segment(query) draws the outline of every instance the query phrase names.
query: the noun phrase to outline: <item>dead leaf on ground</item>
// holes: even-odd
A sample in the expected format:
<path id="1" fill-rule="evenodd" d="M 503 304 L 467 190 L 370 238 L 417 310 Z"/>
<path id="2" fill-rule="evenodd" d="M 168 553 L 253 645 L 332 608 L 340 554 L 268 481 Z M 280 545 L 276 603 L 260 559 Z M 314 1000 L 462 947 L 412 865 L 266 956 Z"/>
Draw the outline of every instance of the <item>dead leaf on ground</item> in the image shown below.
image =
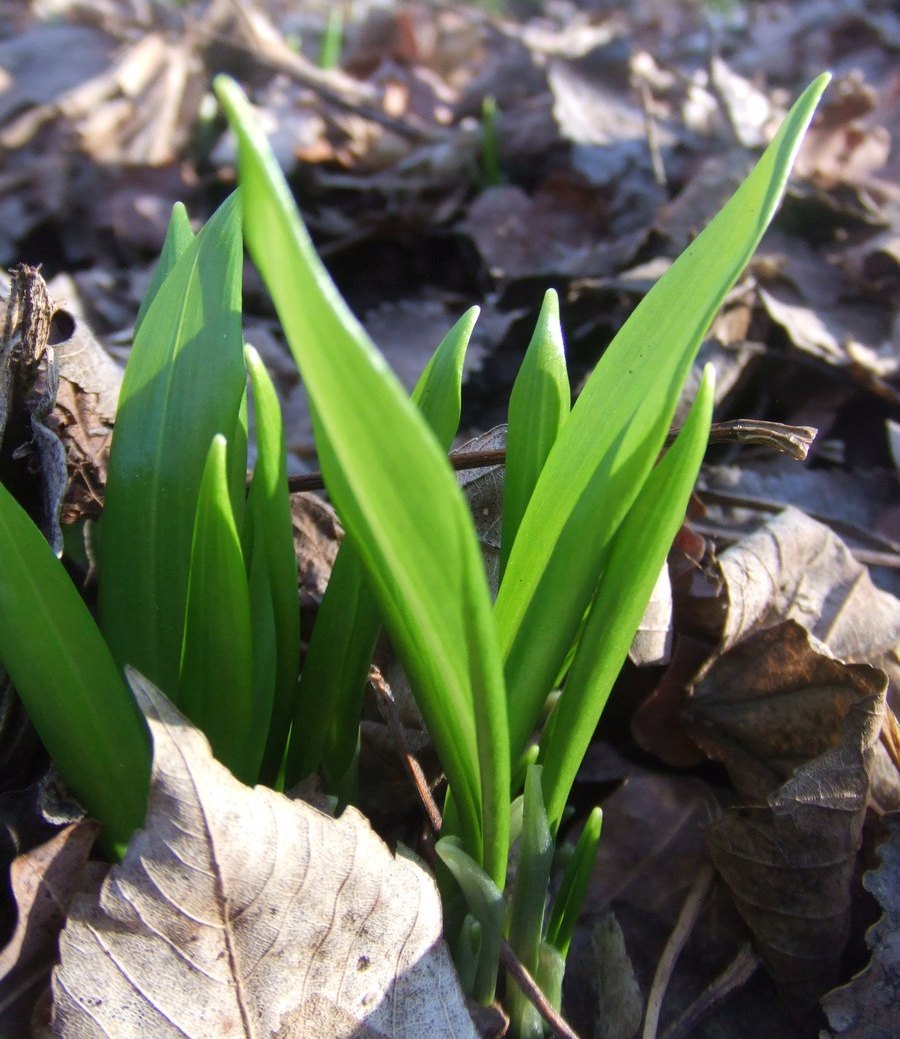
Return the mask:
<path id="1" fill-rule="evenodd" d="M 433 879 L 408 856 L 394 856 L 352 807 L 337 820 L 264 787 L 246 788 L 210 756 L 209 743 L 151 684 L 132 671 L 128 676 L 152 732 L 154 756 L 146 826 L 133 837 L 122 864 L 112 868 L 98 897 L 76 897 L 60 939 L 60 965 L 53 974 L 53 1035 L 60 1037 L 217 1037 L 268 1035 L 289 1039 L 331 1039 L 367 1035 L 409 1039 L 476 1036 L 441 933 L 441 905 Z"/>
<path id="2" fill-rule="evenodd" d="M 874 586 L 866 568 L 857 561 L 844 543 L 829 527 L 790 507 L 721 555 L 719 565 L 725 585 L 728 607 L 722 638 L 723 649 L 729 649 L 756 630 L 790 618 L 797 621 L 841 659 L 871 663 L 897 675 L 897 656 L 900 645 L 900 600 Z"/>
<path id="3" fill-rule="evenodd" d="M 699 764 L 706 758 L 694 742 L 686 735 L 682 724 L 682 714 L 688 689 L 701 667 L 710 658 L 711 648 L 708 643 L 694 639 L 679 632 L 672 658 L 663 676 L 651 692 L 636 708 L 630 722 L 631 731 L 638 745 L 672 767 L 685 768 Z"/>
<path id="4" fill-rule="evenodd" d="M 822 185 L 832 187 L 839 184 L 858 184 L 865 181 L 884 167 L 891 153 L 891 134 L 887 127 L 872 122 L 878 106 L 878 91 L 864 81 L 861 71 L 856 70 L 835 80 L 825 98 L 816 119 L 806 136 L 795 166 L 798 175 L 816 180 Z"/>
<path id="5" fill-rule="evenodd" d="M 496 596 L 499 585 L 499 570 L 501 543 L 502 509 L 505 475 L 504 466 L 493 465 L 461 471 L 457 475 L 457 480 L 462 488 L 472 515 L 492 596 Z M 507 441 L 507 427 L 501 424 L 460 445 L 459 451 L 467 453 L 505 450 Z"/>
<path id="6" fill-rule="evenodd" d="M 857 703 L 880 698 L 885 676 L 867 664 L 849 664 L 831 657 L 796 620 L 787 621 L 751 634 L 709 666 L 689 699 L 684 722 L 693 739 L 714 759 L 723 761 L 738 792 L 749 803 L 763 803 L 799 769 L 841 743 L 841 725 Z M 882 710 L 875 711 L 879 724 Z"/>
<path id="7" fill-rule="evenodd" d="M 603 912 L 610 906 L 628 904 L 646 918 L 660 919 L 666 927 L 674 921 L 698 868 L 707 860 L 703 836 L 706 823 L 715 809 L 715 799 L 708 785 L 692 777 L 655 774 L 625 761 L 609 746 L 596 742 L 588 751 L 578 775 L 578 784 L 621 782 L 621 786 L 602 802 L 604 820 L 597 865 L 585 906 L 585 912 Z M 648 935 L 646 940 L 653 942 L 657 935 Z"/>
<path id="8" fill-rule="evenodd" d="M 612 910 L 608 910 L 590 923 L 590 927 L 582 927 L 576 934 L 567 967 L 565 981 L 565 1002 L 568 1015 L 582 1039 L 633 1039 L 637 1032 L 643 1015 L 644 1000 L 629 957 L 624 935 Z"/>
<path id="9" fill-rule="evenodd" d="M 105 869 L 102 863 L 88 863 L 87 859 L 99 831 L 100 825 L 88 819 L 67 827 L 45 843 L 16 858 L 10 868 L 10 884 L 17 907 L 18 917 L 14 934 L 0 953 L 0 1033 L 8 1039 L 26 1039 L 32 1035 L 31 1021 L 32 1009 L 49 982 L 51 969 L 57 960 L 57 938 L 64 924 L 69 903 L 84 884 L 83 868 L 88 865 L 97 885 Z"/>
<path id="10" fill-rule="evenodd" d="M 472 238 L 492 276 L 500 281 L 527 278 L 553 279 L 594 276 L 606 273 L 634 254 L 635 246 L 631 239 L 609 238 L 607 206 L 594 188 L 575 177 L 547 178 L 531 195 L 513 185 L 488 187 L 473 201 L 465 218 L 456 226 Z"/>
<path id="11" fill-rule="evenodd" d="M 868 931 L 866 941 L 871 953 L 870 963 L 847 984 L 828 993 L 822 1001 L 831 1028 L 831 1032 L 821 1032 L 821 1039 L 871 1039 L 875 1035 L 894 1036 L 900 1026 L 900 814 L 896 813 L 884 820 L 888 834 L 878 847 L 881 863 L 878 869 L 868 871 L 863 878 L 863 885 L 877 900 L 882 910 L 882 917 Z"/>
<path id="12" fill-rule="evenodd" d="M 684 723 L 690 735 L 713 759 L 722 760 L 747 806 L 730 809 L 709 828 L 707 837 L 714 864 L 725 880 L 768 965 L 785 991 L 804 1005 L 815 1000 L 834 983 L 848 932 L 851 882 L 869 793 L 869 773 L 884 709 L 885 675 L 870 665 L 838 662 L 797 622 L 790 620 L 747 637 L 716 661 L 692 695 Z"/>
<path id="13" fill-rule="evenodd" d="M 86 323 L 65 311 L 59 311 L 69 321 L 66 339 L 57 345 L 60 381 L 54 416 L 56 430 L 65 448 L 69 470 L 69 481 L 62 507 L 62 523 L 73 523 L 83 515 L 96 516 L 102 507 L 106 482 L 110 444 L 123 372 L 99 343 Z"/>
<path id="14" fill-rule="evenodd" d="M 718 811 L 715 790 L 697 777 L 654 774 L 621 758 L 605 744 L 594 743 L 579 774 L 579 785 L 624 780 L 621 786 L 602 802 L 605 823 L 584 917 L 576 932 L 577 947 L 570 957 L 570 971 L 578 991 L 579 1034 L 606 1038 L 601 1017 L 592 1021 L 585 1003 L 592 986 L 611 999 L 618 987 L 627 996 L 635 978 L 640 989 L 648 993 L 664 947 L 671 934 L 697 874 L 710 862 L 704 834 L 709 821 Z M 693 928 L 666 991 L 660 1034 L 681 1015 L 731 962 L 746 939 L 746 928 L 722 893 L 712 896 Z M 721 1034 L 749 1039 L 762 1034 L 794 1039 L 795 1032 L 782 1028 L 773 986 L 764 979 L 753 985 L 752 1010 L 720 1007 L 717 1022 L 727 1021 Z M 625 938 L 626 957 L 616 953 L 615 977 L 608 978 L 592 956 L 593 930 L 599 917 L 611 906 Z M 760 1026 L 767 1021 L 772 1026 L 769 1032 L 760 1033 Z M 594 968 L 595 978 L 587 980 L 583 972 Z"/>
<path id="15" fill-rule="evenodd" d="M 306 491 L 291 496 L 291 507 L 295 554 L 297 560 L 300 609 L 306 611 L 317 610 L 331 574 L 335 559 L 343 534 L 337 515 L 331 505 L 318 495 Z"/>

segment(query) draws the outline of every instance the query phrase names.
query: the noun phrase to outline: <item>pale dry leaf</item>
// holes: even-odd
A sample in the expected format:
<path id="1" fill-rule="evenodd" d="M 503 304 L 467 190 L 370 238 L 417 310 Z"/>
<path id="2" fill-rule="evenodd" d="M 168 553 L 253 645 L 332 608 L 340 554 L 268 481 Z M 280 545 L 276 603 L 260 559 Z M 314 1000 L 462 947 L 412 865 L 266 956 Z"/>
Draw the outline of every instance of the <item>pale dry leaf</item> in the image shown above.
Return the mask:
<path id="1" fill-rule="evenodd" d="M 123 374 L 122 370 L 94 336 L 87 322 L 69 311 L 59 310 L 55 318 L 68 336 L 56 346 L 59 363 L 60 384 L 54 414 L 56 430 L 65 448 L 69 470 L 69 481 L 62 507 L 62 523 L 73 523 L 83 515 L 97 515 L 104 497 L 110 445 Z"/>
<path id="2" fill-rule="evenodd" d="M 877 900 L 882 910 L 882 917 L 867 932 L 866 941 L 872 953 L 870 963 L 847 984 L 827 993 L 822 1002 L 832 1030 L 821 1033 L 822 1039 L 870 1039 L 876 1036 L 894 1036 L 900 1031 L 900 812 L 886 818 L 887 836 L 879 846 L 880 867 L 865 873 L 863 885 Z"/>
<path id="3" fill-rule="evenodd" d="M 318 608 L 329 579 L 343 534 L 337 515 L 330 504 L 314 493 L 302 492 L 291 496 L 292 527 L 298 572 L 299 603 L 302 610 L 307 611 Z"/>
<path id="4" fill-rule="evenodd" d="M 759 289 L 760 301 L 773 322 L 781 327 L 794 347 L 824 363 L 846 369 L 854 369 L 880 379 L 891 379 L 897 375 L 898 359 L 888 340 L 890 333 L 890 312 L 871 303 L 860 305 L 836 303 L 828 306 L 807 304 L 795 291 L 783 286 Z M 887 344 L 885 349 L 880 348 L 882 343 Z"/>
<path id="5" fill-rule="evenodd" d="M 672 593 L 668 565 L 664 563 L 655 584 L 643 616 L 636 632 L 629 651 L 629 658 L 638 666 L 663 665 L 671 660 L 672 634 Z"/>
<path id="6" fill-rule="evenodd" d="M 643 999 L 633 963 L 630 958 L 625 936 L 613 910 L 609 909 L 576 933 L 566 974 L 566 1006 L 573 1024 L 578 1022 L 578 1034 L 586 1039 L 635 1039 L 643 1014 Z"/>
<path id="7" fill-rule="evenodd" d="M 751 81 L 736 73 L 721 57 L 714 55 L 710 65 L 710 73 L 720 101 L 727 109 L 727 118 L 740 144 L 746 148 L 755 148 L 764 146 L 770 138 L 771 125 L 774 120 L 772 106 L 767 96 L 755 87 Z M 783 111 L 778 117 L 783 117 Z"/>
<path id="8" fill-rule="evenodd" d="M 348 808 L 338 820 L 263 787 L 247 788 L 211 757 L 208 743 L 151 684 L 131 670 L 128 676 L 152 732 L 154 759 L 146 828 L 134 836 L 122 864 L 112 869 L 97 899 L 76 898 L 60 942 L 61 964 L 54 973 L 53 1035 L 62 1039 L 153 1037 L 228 1039 L 240 1036 L 318 1039 L 373 1035 L 396 1039 L 476 1036 L 441 934 L 440 904 L 433 879 L 408 857 L 393 856 L 357 811 Z"/>

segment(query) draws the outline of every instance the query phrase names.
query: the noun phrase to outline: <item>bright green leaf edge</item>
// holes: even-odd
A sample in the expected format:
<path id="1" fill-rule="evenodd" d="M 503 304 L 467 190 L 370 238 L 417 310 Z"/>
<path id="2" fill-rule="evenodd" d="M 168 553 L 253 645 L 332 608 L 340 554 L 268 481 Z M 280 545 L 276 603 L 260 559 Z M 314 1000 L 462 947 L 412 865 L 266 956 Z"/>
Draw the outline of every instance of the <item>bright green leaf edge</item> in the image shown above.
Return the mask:
<path id="1" fill-rule="evenodd" d="M 500 568 L 501 579 L 521 521 L 547 458 L 571 409 L 571 395 L 566 364 L 557 293 L 551 289 L 546 292 L 534 331 L 512 389 L 508 410 L 506 458 L 503 492 Z"/>
<path id="2" fill-rule="evenodd" d="M 294 734 L 288 751 L 285 781 L 289 787 L 321 766 L 327 789 L 337 789 L 355 757 L 366 676 L 382 626 L 377 600 L 351 536 L 341 544 L 318 612 L 305 661 L 294 717 Z M 414 388 L 412 398 L 443 448 L 448 449 L 458 428 L 461 411 L 461 390 L 465 353 L 480 310 L 471 307 L 442 339 Z"/>
<path id="3" fill-rule="evenodd" d="M 162 250 L 149 285 L 140 305 L 134 328 L 136 334 L 161 286 L 179 259 L 195 239 L 185 206 L 178 201 L 173 207 Z"/>

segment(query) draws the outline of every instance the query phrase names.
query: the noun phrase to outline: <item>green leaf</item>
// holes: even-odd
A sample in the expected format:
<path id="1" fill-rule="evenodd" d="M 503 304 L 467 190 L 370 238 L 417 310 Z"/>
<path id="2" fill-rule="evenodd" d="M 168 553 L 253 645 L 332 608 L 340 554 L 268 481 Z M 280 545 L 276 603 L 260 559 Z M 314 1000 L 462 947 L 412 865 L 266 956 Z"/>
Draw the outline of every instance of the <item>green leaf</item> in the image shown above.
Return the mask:
<path id="1" fill-rule="evenodd" d="M 521 843 L 509 919 L 508 936 L 510 946 L 532 976 L 536 975 L 539 964 L 544 915 L 554 853 L 554 842 L 551 835 L 541 787 L 541 766 L 534 765 L 528 768 L 525 785 Z M 525 995 L 513 984 L 507 995 L 507 1006 L 514 1034 L 523 1037 L 541 1037 L 543 1030 L 542 1019 Z"/>
<path id="2" fill-rule="evenodd" d="M 160 287 L 180 257 L 194 240 L 194 236 L 185 207 L 179 201 L 173 207 L 163 247 L 149 286 L 141 303 L 135 322 L 135 336 L 143 320 Z"/>
<path id="3" fill-rule="evenodd" d="M 489 595 L 471 517 L 441 447 L 336 290 L 316 254 L 286 184 L 239 86 L 222 76 L 216 80 L 217 93 L 238 136 L 240 177 L 248 248 L 269 289 L 313 405 L 321 465 L 330 494 L 369 571 L 391 639 L 403 663 L 458 802 L 466 847 L 500 885 L 506 870 L 509 771 L 505 693 L 491 617 Z"/>
<path id="4" fill-rule="evenodd" d="M 287 760 L 285 782 L 289 787 L 322 767 L 327 790 L 336 790 L 354 758 L 365 682 L 381 628 L 381 617 L 377 602 L 359 555 L 346 534 L 337 556 L 317 616 L 300 681 Z"/>
<path id="5" fill-rule="evenodd" d="M 244 558 L 248 566 L 247 580 L 250 610 L 250 631 L 252 650 L 252 700 L 259 708 L 254 713 L 252 736 L 254 743 L 264 748 L 258 781 L 275 789 L 284 789 L 280 769 L 287 734 L 282 730 L 280 742 L 272 737 L 274 725 L 272 720 L 277 676 L 278 652 L 273 598 L 263 539 L 252 539 L 248 561 L 246 553 Z"/>
<path id="6" fill-rule="evenodd" d="M 281 766 L 297 693 L 300 651 L 299 603 L 290 501 L 287 481 L 285 440 L 281 412 L 274 386 L 257 352 L 251 347 L 245 347 L 245 358 L 253 389 L 257 458 L 248 496 L 247 508 L 251 521 L 253 551 L 250 556 L 250 582 L 254 585 L 254 567 L 264 566 L 274 633 L 274 656 L 275 666 L 272 710 L 261 779 L 273 784 Z M 255 645 L 254 655 L 258 658 L 264 647 Z"/>
<path id="7" fill-rule="evenodd" d="M 570 411 L 571 399 L 556 292 L 551 289 L 545 295 L 538 321 L 513 387 L 509 405 L 503 503 L 500 565 L 501 581 L 512 545 L 542 468 Z"/>
<path id="8" fill-rule="evenodd" d="M 540 947 L 538 964 L 534 977 L 540 989 L 550 1004 L 558 1011 L 562 1004 L 562 989 L 566 964 L 565 957 L 553 946 L 543 941 Z"/>
<path id="9" fill-rule="evenodd" d="M 246 525 L 246 514 L 248 472 L 247 467 L 248 455 L 249 422 L 246 384 L 236 417 L 234 428 L 230 436 L 226 434 L 228 445 L 228 476 L 232 508 L 238 530 L 243 531 Z"/>
<path id="10" fill-rule="evenodd" d="M 490 1003 L 494 997 L 500 953 L 500 946 L 506 909 L 502 893 L 495 883 L 459 845 L 453 837 L 445 837 L 436 843 L 435 850 L 460 887 L 470 912 L 481 925 L 481 943 L 477 969 L 471 991 L 473 998 L 484 1004 Z"/>
<path id="11" fill-rule="evenodd" d="M 565 685 L 543 736 L 540 754 L 545 801 L 552 829 L 556 829 L 578 770 L 614 682 L 620 670 L 672 542 L 681 525 L 707 445 L 714 398 L 714 372 L 708 365 L 690 413 L 677 439 L 650 474 L 612 543 L 603 574 Z"/>
<path id="12" fill-rule="evenodd" d="M 286 782 L 289 787 L 322 766 L 328 789 L 337 788 L 355 756 L 365 682 L 382 624 L 377 598 L 365 571 L 364 565 L 348 534 L 340 548 L 318 613 L 305 662 L 294 720 L 295 738 L 289 747 Z M 411 396 L 444 448 L 448 449 L 457 431 L 461 409 L 461 387 L 465 352 L 479 312 L 472 307 L 452 328 L 437 347 Z"/>
<path id="13" fill-rule="evenodd" d="M 457 320 L 440 342 L 421 375 L 411 395 L 411 399 L 434 434 L 442 449 L 448 451 L 458 430 L 460 419 L 463 371 L 466 352 L 480 311 L 478 307 L 471 307 Z"/>
<path id="14" fill-rule="evenodd" d="M 143 823 L 150 773 L 150 744 L 144 721 L 81 597 L 41 533 L 11 495 L 0 485 L 0 661 L 12 680 L 37 731 L 64 780 L 87 811 L 104 825 L 103 839 L 108 851 L 121 855 L 133 831 Z"/>
<path id="15" fill-rule="evenodd" d="M 198 496 L 191 556 L 178 696 L 183 711 L 208 737 L 215 756 L 243 781 L 251 784 L 257 778 L 271 706 L 272 689 L 263 692 L 262 702 L 254 702 L 250 605 L 245 566 L 230 499 L 227 465 L 227 443 L 223 435 L 216 435 L 210 446 Z"/>
<path id="16" fill-rule="evenodd" d="M 482 939 L 482 927 L 479 921 L 471 914 L 467 913 L 462 923 L 459 935 L 453 950 L 453 958 L 459 980 L 463 993 L 469 995 L 474 991 L 477 979 L 478 965 L 481 957 Z"/>
<path id="17" fill-rule="evenodd" d="M 132 664 L 171 697 L 177 689 L 189 564 L 198 489 L 210 443 L 216 433 L 233 436 L 245 384 L 240 316 L 241 263 L 240 215 L 235 196 L 224 203 L 173 266 L 141 322 L 123 381 L 111 451 L 101 542 L 99 609 L 102 629 L 118 665 Z"/>
<path id="18" fill-rule="evenodd" d="M 553 902 L 546 932 L 546 942 L 558 950 L 564 959 L 567 955 L 576 925 L 589 888 L 598 850 L 603 818 L 602 811 L 598 806 L 589 815 L 570 860 L 567 865 L 558 891 Z"/>
<path id="19" fill-rule="evenodd" d="M 777 136 L 732 199 L 676 261 L 635 310 L 605 353 L 580 395 L 545 464 L 514 543 L 494 610 L 509 692 L 511 752 L 514 758 L 522 751 L 596 587 L 602 562 L 613 536 L 630 509 L 662 447 L 682 385 L 705 332 L 724 299 L 752 255 L 779 202 L 804 131 L 829 77 L 821 76 L 804 93 L 785 120 Z"/>

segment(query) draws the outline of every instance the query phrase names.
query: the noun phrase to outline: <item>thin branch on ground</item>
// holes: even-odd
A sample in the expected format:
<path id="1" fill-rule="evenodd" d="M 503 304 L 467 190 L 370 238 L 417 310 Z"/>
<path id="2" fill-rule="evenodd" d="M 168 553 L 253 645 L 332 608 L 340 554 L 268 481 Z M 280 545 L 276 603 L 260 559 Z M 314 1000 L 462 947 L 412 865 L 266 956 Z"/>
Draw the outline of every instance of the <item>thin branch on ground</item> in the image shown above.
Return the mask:
<path id="1" fill-rule="evenodd" d="M 740 419 L 711 425 L 709 444 L 735 443 L 764 445 L 801 461 L 805 459 L 817 431 L 813 427 L 795 426 L 758 420 Z M 506 456 L 505 449 L 493 450 L 457 451 L 450 454 L 447 459 L 455 470 L 460 471 L 504 465 Z M 290 493 L 324 489 L 322 473 L 317 471 L 307 474 L 291 477 L 288 482 Z M 668 434 L 666 443 L 669 447 L 681 430 L 674 427 Z"/>
<path id="2" fill-rule="evenodd" d="M 679 956 L 699 917 L 715 878 L 715 872 L 711 864 L 707 863 L 698 873 L 679 914 L 677 921 L 660 958 L 647 1001 L 642 1039 L 656 1039 L 660 1013 L 664 996 Z"/>

